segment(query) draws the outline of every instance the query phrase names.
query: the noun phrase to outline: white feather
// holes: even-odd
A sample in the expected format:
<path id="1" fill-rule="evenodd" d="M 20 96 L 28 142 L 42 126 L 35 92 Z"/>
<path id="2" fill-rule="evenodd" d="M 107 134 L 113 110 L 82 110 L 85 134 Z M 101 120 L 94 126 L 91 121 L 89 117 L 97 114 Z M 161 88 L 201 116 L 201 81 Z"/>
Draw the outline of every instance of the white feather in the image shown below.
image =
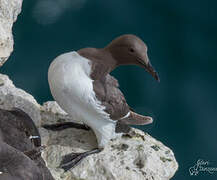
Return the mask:
<path id="1" fill-rule="evenodd" d="M 130 116 L 130 112 L 129 112 L 123 117 L 119 119 L 124 119 Z"/>
<path id="2" fill-rule="evenodd" d="M 104 147 L 110 139 L 115 138 L 117 135 L 115 131 L 116 122 L 110 119 L 109 114 L 104 111 L 105 107 L 101 105 L 101 103 L 96 97 L 95 93 L 93 89 L 93 81 L 90 77 L 91 71 L 91 63 L 88 59 L 81 56 L 76 52 L 71 52 L 60 55 L 56 58 L 51 64 L 49 68 L 48 75 L 48 79 L 51 92 L 54 98 L 61 107 L 70 115 L 74 117 L 81 118 L 83 122 L 92 128 L 96 135 L 99 147 Z"/>

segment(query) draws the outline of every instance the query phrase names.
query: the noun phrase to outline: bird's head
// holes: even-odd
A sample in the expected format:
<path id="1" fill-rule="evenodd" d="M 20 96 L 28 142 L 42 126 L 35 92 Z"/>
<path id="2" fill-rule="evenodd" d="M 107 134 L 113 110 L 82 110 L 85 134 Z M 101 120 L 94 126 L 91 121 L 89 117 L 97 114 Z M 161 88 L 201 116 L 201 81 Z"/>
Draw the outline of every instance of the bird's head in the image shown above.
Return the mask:
<path id="1" fill-rule="evenodd" d="M 128 35 L 123 35 L 115 39 L 107 46 L 104 49 L 110 52 L 114 59 L 116 60 L 118 66 L 119 65 L 126 65 L 128 64 L 137 65 L 143 68 L 148 72 L 158 81 L 160 81 L 159 77 L 157 73 L 152 66 L 149 60 L 147 53 L 147 47 L 146 45 L 141 39 L 134 35 L 126 34 Z"/>

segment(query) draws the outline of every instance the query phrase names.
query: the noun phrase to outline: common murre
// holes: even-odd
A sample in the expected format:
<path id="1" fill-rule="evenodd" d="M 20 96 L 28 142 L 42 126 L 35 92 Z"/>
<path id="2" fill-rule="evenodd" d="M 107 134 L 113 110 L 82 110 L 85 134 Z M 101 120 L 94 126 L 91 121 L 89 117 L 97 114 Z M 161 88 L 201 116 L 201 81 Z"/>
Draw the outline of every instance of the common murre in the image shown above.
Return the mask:
<path id="1" fill-rule="evenodd" d="M 64 127 L 74 126 L 85 129 L 89 127 L 93 130 L 97 138 L 98 148 L 87 152 L 67 155 L 62 161 L 61 166 L 65 171 L 76 165 L 83 158 L 94 153 L 100 152 L 108 142 L 109 140 L 129 131 L 129 124 L 134 125 L 143 125 L 152 123 L 152 118 L 147 116 L 140 115 L 131 110 L 126 101 L 123 94 L 119 89 L 118 81 L 113 77 L 109 75 L 110 72 L 120 65 L 137 65 L 144 68 L 148 72 L 157 80 L 159 81 L 158 75 L 152 66 L 148 58 L 146 44 L 139 38 L 136 35 L 123 35 L 115 39 L 108 45 L 104 48 L 100 49 L 94 48 L 86 48 L 60 55 L 50 65 L 48 73 L 48 79 L 51 92 L 54 98 L 63 110 L 64 110 L 70 115 L 80 117 L 86 126 L 78 125 L 72 122 L 63 124 Z M 44 125 L 45 128 L 54 130 L 57 129 L 61 129 L 61 124 L 56 125 Z"/>

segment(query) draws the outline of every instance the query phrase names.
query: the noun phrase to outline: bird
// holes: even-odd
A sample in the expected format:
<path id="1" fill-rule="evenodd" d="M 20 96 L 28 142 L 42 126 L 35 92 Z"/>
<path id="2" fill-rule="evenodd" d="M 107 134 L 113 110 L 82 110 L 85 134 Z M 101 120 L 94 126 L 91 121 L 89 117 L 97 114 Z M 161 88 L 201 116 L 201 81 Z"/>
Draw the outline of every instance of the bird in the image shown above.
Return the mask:
<path id="1" fill-rule="evenodd" d="M 51 174 L 46 166 L 44 161 L 41 156 L 41 151 L 43 150 L 43 146 L 41 146 L 41 138 L 38 130 L 34 122 L 28 114 L 22 110 L 14 107 L 10 110 L 6 110 L 0 109 L 0 180 L 14 180 L 27 179 L 42 180 L 46 179 L 47 180 L 54 180 Z"/>
<path id="2" fill-rule="evenodd" d="M 82 153 L 72 153 L 63 157 L 60 167 L 67 171 L 79 163 L 85 157 L 91 154 L 101 152 L 105 146 L 110 140 L 130 131 L 129 125 L 144 125 L 152 123 L 153 119 L 151 117 L 138 114 L 128 105 L 124 96 L 119 87 L 119 82 L 109 73 L 116 68 L 123 65 L 136 65 L 142 67 L 158 81 L 160 81 L 158 74 L 150 63 L 147 52 L 148 51 L 147 46 L 138 36 L 131 34 L 125 34 L 116 38 L 103 48 L 84 48 L 62 54 L 55 58 L 51 63 L 48 70 L 48 81 L 51 93 L 54 99 L 64 111 L 68 113 L 69 115 L 78 117 L 83 121 L 84 126 L 71 122 L 64 124 L 62 129 L 60 124 L 52 125 L 44 125 L 45 128 L 52 130 L 64 129 L 67 126 L 76 127 L 82 129 L 92 129 L 96 136 L 98 148 Z"/>

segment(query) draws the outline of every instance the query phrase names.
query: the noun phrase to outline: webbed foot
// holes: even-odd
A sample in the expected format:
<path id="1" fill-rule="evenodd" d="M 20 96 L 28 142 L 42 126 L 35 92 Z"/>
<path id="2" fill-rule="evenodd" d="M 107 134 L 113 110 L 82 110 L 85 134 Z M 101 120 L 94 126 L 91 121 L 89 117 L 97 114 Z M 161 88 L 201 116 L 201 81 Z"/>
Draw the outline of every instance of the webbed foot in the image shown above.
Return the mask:
<path id="1" fill-rule="evenodd" d="M 86 130 L 90 130 L 90 129 L 87 125 L 71 122 L 66 122 L 62 123 L 47 125 L 43 125 L 42 127 L 46 129 L 54 131 L 58 131 L 63 130 L 69 128 L 73 128 Z"/>
<path id="2" fill-rule="evenodd" d="M 60 164 L 60 167 L 66 171 L 67 171 L 72 168 L 79 164 L 82 160 L 83 159 L 88 156 L 92 154 L 98 153 L 102 151 L 102 149 L 97 148 L 83 153 L 71 153 L 64 156 Z"/>

